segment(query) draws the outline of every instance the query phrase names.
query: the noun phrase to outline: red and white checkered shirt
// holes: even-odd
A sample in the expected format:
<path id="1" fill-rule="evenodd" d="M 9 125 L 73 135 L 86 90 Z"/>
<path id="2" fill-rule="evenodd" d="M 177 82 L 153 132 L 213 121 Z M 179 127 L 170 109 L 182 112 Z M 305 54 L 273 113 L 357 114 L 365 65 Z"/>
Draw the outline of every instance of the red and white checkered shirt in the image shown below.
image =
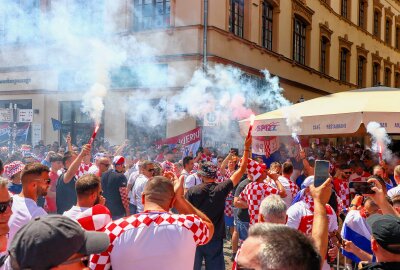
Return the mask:
<path id="1" fill-rule="evenodd" d="M 335 191 L 342 201 L 344 207 L 347 208 L 349 207 L 351 201 L 350 198 L 350 191 L 348 183 L 344 180 L 343 179 L 335 178 L 333 182 L 334 184 Z"/>
<path id="2" fill-rule="evenodd" d="M 233 192 L 230 192 L 227 197 L 225 203 L 224 214 L 228 217 L 232 217 L 233 215 L 233 201 L 234 197 L 232 193 Z M 235 171 L 231 171 L 227 169 L 224 177 L 222 175 L 219 169 L 217 172 L 217 178 L 215 182 L 218 183 L 220 183 L 230 178 Z"/>
<path id="3" fill-rule="evenodd" d="M 174 214 L 166 212 L 149 212 L 145 212 L 111 222 L 106 227 L 105 233 L 109 235 L 110 241 L 110 245 L 106 251 L 100 254 L 96 254 L 91 257 L 90 269 L 108 269 L 112 266 L 115 269 L 165 269 L 165 267 L 172 269 L 191 269 L 193 268 L 196 245 L 204 245 L 209 240 L 210 234 L 209 229 L 200 217 L 196 215 L 186 215 Z"/>
<path id="4" fill-rule="evenodd" d="M 92 163 L 86 164 L 82 162 L 76 174 L 76 178 L 78 179 L 84 175 L 87 174 L 90 168 L 93 164 Z"/>
<path id="5" fill-rule="evenodd" d="M 272 194 L 278 194 L 279 190 L 265 183 L 250 182 L 244 189 L 239 196 L 239 200 L 240 199 L 244 201 L 248 204 L 248 209 L 250 216 L 250 226 L 258 222 L 259 207 L 263 199 L 268 196 Z"/>

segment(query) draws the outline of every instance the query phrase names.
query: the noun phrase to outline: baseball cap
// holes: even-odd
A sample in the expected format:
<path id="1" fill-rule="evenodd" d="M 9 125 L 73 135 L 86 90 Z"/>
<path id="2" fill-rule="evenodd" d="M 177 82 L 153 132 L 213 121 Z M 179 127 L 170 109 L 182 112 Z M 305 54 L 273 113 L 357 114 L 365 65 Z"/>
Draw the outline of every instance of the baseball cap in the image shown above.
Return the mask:
<path id="1" fill-rule="evenodd" d="M 113 164 L 116 165 L 123 165 L 125 162 L 125 160 L 123 156 L 115 156 L 113 160 Z"/>
<path id="2" fill-rule="evenodd" d="M 18 268 L 23 269 L 27 268 L 34 269 L 49 269 L 59 265 L 64 262 L 74 254 L 77 253 L 85 255 L 100 253 L 107 249 L 110 243 L 109 238 L 106 233 L 85 231 L 77 222 L 67 217 L 59 215 L 52 215 L 50 216 L 38 217 L 32 220 L 18 231 L 10 244 L 9 251 L 12 265 L 18 264 Z"/>
<path id="3" fill-rule="evenodd" d="M 396 217 L 392 215 L 385 215 L 375 214 L 370 216 L 367 220 L 368 225 L 371 227 L 372 234 L 374 238 L 381 247 L 386 250 L 392 253 L 400 254 L 400 218 Z"/>
<path id="4" fill-rule="evenodd" d="M 308 176 L 303 182 L 301 185 L 302 190 L 303 189 L 308 187 L 314 183 L 314 176 Z"/>
<path id="5" fill-rule="evenodd" d="M 217 173 L 218 167 L 213 163 L 209 161 L 202 163 L 200 167 L 200 168 L 197 172 L 197 174 L 211 179 L 215 179 L 217 177 Z"/>

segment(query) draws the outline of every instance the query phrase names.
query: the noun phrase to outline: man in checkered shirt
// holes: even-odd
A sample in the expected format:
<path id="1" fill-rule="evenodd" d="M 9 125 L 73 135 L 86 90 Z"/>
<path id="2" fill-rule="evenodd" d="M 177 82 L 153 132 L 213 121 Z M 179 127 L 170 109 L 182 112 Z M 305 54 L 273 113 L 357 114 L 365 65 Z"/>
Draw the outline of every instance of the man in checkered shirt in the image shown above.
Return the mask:
<path id="1" fill-rule="evenodd" d="M 245 205 L 249 209 L 250 219 L 250 226 L 258 222 L 259 207 L 263 199 L 268 196 L 272 194 L 277 194 L 284 199 L 287 195 L 285 189 L 278 179 L 279 175 L 277 173 L 268 171 L 265 164 L 260 164 L 254 160 L 250 160 L 247 169 L 249 177 L 253 182 L 249 183 L 241 193 L 238 198 L 243 202 L 239 204 L 243 207 L 241 208 L 246 208 Z M 267 176 L 273 181 L 277 188 L 275 188 L 269 183 L 265 183 Z"/>
<path id="2" fill-rule="evenodd" d="M 337 194 L 341 199 L 345 208 L 348 208 L 350 205 L 350 195 L 349 182 L 349 178 L 352 173 L 350 166 L 346 164 L 342 164 L 341 166 L 340 164 L 339 170 L 338 177 L 334 178 L 333 182 L 334 188 Z"/>
<path id="3" fill-rule="evenodd" d="M 290 207 L 291 204 L 293 199 L 296 195 L 298 193 L 299 189 L 296 184 L 291 181 L 291 176 L 294 170 L 293 164 L 290 162 L 284 162 L 282 166 L 282 174 L 278 179 L 285 189 L 287 196 L 283 199 L 287 207 Z M 271 181 L 271 186 L 277 188 L 274 181 Z"/>
<path id="4" fill-rule="evenodd" d="M 92 256 L 90 265 L 91 269 L 126 269 L 177 269 L 193 269 L 196 246 L 206 244 L 212 237 L 214 230 L 214 226 L 208 217 L 188 202 L 183 196 L 183 182 L 174 177 L 173 181 L 165 177 L 157 176 L 147 183 L 143 192 L 142 199 L 144 203 L 144 212 L 114 221 L 107 225 L 105 232 L 110 238 L 110 246 L 105 252 Z M 173 214 L 168 211 L 172 206 L 181 214 Z"/>

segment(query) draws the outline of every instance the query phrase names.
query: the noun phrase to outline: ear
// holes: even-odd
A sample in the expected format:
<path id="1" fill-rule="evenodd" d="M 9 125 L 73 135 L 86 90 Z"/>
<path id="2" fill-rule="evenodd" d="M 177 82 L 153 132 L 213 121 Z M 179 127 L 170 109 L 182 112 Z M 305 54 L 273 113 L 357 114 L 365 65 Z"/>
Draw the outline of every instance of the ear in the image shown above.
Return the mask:
<path id="1" fill-rule="evenodd" d="M 145 205 L 145 195 L 142 193 L 141 199 L 142 205 Z"/>
<path id="2" fill-rule="evenodd" d="M 265 220 L 262 214 L 260 212 L 259 215 L 259 223 L 261 223 L 265 222 Z"/>
<path id="3" fill-rule="evenodd" d="M 169 207 L 169 208 L 173 208 L 174 204 L 175 204 L 176 198 L 174 197 L 171 201 Z"/>
<path id="4" fill-rule="evenodd" d="M 371 238 L 371 250 L 375 253 L 378 248 L 378 245 L 375 239 L 373 238 Z"/>

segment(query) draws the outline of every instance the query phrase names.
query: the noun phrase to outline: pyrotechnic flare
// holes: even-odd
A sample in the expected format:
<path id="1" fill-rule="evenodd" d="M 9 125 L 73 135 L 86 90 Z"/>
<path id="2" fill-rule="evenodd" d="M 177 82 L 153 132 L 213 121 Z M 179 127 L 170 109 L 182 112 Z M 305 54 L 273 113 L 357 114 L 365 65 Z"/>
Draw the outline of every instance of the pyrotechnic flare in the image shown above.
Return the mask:
<path id="1" fill-rule="evenodd" d="M 300 151 L 303 151 L 303 149 L 300 142 L 298 135 L 296 133 L 292 133 L 292 137 L 297 144 L 299 145 Z"/>
<path id="2" fill-rule="evenodd" d="M 253 114 L 251 114 L 250 119 L 250 124 L 247 137 L 248 139 L 251 135 L 252 130 L 254 123 L 255 119 L 255 115 Z"/>
<path id="3" fill-rule="evenodd" d="M 95 128 L 90 139 L 89 140 L 88 144 L 89 144 L 91 145 L 94 141 L 97 135 L 98 131 L 100 127 L 100 124 L 96 124 Z"/>
<path id="4" fill-rule="evenodd" d="M 367 131 L 370 135 L 371 133 L 372 141 L 372 145 L 371 149 L 376 153 L 377 153 L 379 158 L 379 162 L 383 161 L 384 159 L 388 161 L 392 160 L 392 153 L 388 147 L 389 143 L 390 145 L 391 140 L 386 131 L 386 129 L 376 122 L 370 122 L 367 126 Z"/>

